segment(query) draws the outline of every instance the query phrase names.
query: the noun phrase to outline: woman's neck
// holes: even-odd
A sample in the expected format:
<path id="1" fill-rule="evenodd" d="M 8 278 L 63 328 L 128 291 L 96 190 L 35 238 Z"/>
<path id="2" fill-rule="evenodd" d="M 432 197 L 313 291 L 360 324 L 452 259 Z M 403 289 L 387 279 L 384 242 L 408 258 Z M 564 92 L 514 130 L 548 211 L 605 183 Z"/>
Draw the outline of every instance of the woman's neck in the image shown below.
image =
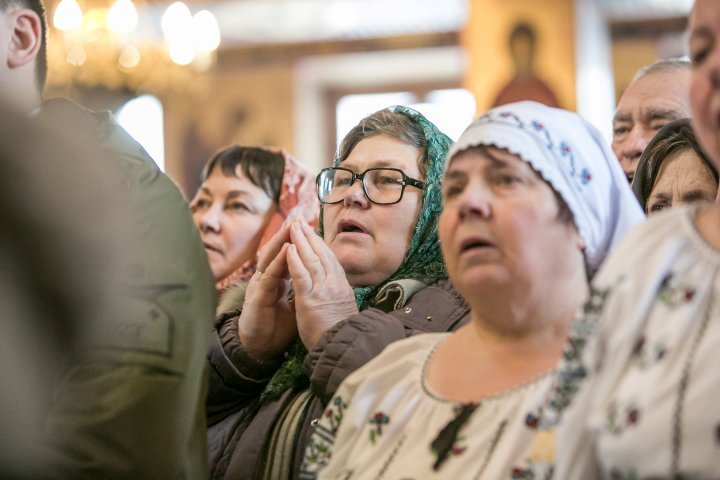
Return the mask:
<path id="1" fill-rule="evenodd" d="M 427 367 L 425 380 L 430 389 L 445 399 L 462 402 L 478 402 L 491 397 L 505 394 L 542 377 L 556 367 L 563 349 L 567 332 L 567 323 L 546 329 L 536 336 L 508 337 L 484 330 L 473 321 L 456 332 L 439 346 Z"/>
<path id="2" fill-rule="evenodd" d="M 558 365 L 567 338 L 568 330 L 588 292 L 583 259 L 581 255 L 578 259 L 558 262 L 552 279 L 523 284 L 519 281 L 491 292 L 485 291 L 466 296 L 471 306 L 471 322 L 439 345 L 428 366 L 427 379 L 430 387 L 443 397 L 458 401 L 476 401 L 509 391 L 540 377 Z"/>
<path id="3" fill-rule="evenodd" d="M 575 272 L 571 275 L 561 275 L 551 280 L 552 286 L 547 289 L 547 283 L 527 286 L 514 286 L 504 290 L 493 292 L 492 298 L 476 297 L 471 300 L 471 323 L 479 341 L 509 346 L 521 345 L 527 348 L 547 348 L 549 343 L 565 342 L 567 330 L 581 306 L 588 292 L 584 269 Z"/>
<path id="4" fill-rule="evenodd" d="M 532 356 L 536 355 L 545 356 L 552 352 L 559 352 L 566 340 L 569 327 L 575 315 L 568 312 L 549 318 L 539 318 L 535 315 L 531 318 L 516 319 L 503 323 L 496 321 L 488 321 L 479 317 L 473 312 L 467 334 L 472 336 L 474 341 L 485 349 L 492 350 L 498 355 L 505 351 L 510 355 L 514 355 L 518 352 L 522 352 L 526 356 Z"/>

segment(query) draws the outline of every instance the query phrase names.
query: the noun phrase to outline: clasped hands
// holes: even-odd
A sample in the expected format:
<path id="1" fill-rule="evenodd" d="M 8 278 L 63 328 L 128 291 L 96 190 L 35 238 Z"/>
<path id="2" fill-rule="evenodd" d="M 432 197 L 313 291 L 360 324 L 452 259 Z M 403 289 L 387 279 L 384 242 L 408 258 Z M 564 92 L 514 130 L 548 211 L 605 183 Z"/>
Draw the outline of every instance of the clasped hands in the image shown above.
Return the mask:
<path id="1" fill-rule="evenodd" d="M 308 350 L 312 349 L 327 330 L 342 320 L 358 312 L 352 288 L 348 282 L 343 268 L 327 244 L 314 231 L 302 217 L 285 225 L 268 241 L 259 254 L 256 274 L 250 280 L 238 326 L 238 330 L 244 349 L 252 356 L 260 360 L 269 360 L 284 352 L 298 335 Z M 290 301 L 289 294 L 292 287 L 295 297 Z"/>

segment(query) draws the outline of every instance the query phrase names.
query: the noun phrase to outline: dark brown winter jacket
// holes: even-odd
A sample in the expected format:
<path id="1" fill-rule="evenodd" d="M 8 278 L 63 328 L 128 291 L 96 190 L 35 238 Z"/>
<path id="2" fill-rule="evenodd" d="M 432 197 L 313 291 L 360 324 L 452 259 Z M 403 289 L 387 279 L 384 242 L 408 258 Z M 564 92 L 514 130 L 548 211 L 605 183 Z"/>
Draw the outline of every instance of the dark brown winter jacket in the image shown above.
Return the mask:
<path id="1" fill-rule="evenodd" d="M 380 353 L 388 344 L 418 333 L 454 331 L 469 320 L 469 307 L 448 280 L 444 280 L 420 290 L 399 308 L 388 313 L 375 308 L 369 308 L 339 323 L 325 333 L 314 349 L 306 356 L 304 367 L 310 379 L 310 389 L 302 392 L 288 390 L 275 401 L 261 405 L 258 397 L 283 360 L 260 362 L 249 356 L 243 349 L 237 333 L 239 308 L 218 316 L 209 351 L 210 381 L 207 403 L 209 460 L 212 479 L 271 479 L 296 478 L 312 422 L 321 415 L 325 406 L 345 378 Z"/>

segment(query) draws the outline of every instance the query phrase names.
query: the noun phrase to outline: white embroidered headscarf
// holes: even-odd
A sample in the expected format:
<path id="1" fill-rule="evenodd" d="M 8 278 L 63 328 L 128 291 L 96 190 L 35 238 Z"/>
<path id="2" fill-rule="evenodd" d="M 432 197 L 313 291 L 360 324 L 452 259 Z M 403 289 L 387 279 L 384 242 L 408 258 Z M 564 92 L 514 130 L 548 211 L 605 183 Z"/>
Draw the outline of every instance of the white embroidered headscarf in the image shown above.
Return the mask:
<path id="1" fill-rule="evenodd" d="M 608 253 L 630 227 L 644 220 L 644 215 L 613 152 L 598 130 L 575 113 L 546 106 L 536 102 L 525 101 L 494 108 L 473 121 L 450 150 L 446 167 L 452 162 L 453 156 L 470 147 L 485 145 L 506 149 L 526 161 L 565 201 L 573 214 L 574 222 L 585 245 L 585 257 L 591 274 L 595 272 Z"/>

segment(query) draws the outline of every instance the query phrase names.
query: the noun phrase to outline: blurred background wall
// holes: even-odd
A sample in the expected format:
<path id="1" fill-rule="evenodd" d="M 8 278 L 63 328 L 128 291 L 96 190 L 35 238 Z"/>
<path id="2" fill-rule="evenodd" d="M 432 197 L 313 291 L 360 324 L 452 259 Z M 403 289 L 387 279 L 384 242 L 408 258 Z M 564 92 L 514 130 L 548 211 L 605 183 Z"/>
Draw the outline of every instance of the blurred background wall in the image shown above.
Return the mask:
<path id="1" fill-rule="evenodd" d="M 196 192 L 201 166 L 216 149 L 232 143 L 284 146 L 314 172 L 331 163 L 338 139 L 363 116 L 388 105 L 401 103 L 416 106 L 456 139 L 475 114 L 506 98 L 534 98 L 582 113 L 609 137 L 614 104 L 637 69 L 657 59 L 685 55 L 685 29 L 692 0 L 359 0 L 191 0 L 186 4 L 134 0 L 55 0 L 48 5 L 48 20 L 51 25 L 47 97 L 67 95 L 94 109 L 110 108 L 190 197 Z"/>

